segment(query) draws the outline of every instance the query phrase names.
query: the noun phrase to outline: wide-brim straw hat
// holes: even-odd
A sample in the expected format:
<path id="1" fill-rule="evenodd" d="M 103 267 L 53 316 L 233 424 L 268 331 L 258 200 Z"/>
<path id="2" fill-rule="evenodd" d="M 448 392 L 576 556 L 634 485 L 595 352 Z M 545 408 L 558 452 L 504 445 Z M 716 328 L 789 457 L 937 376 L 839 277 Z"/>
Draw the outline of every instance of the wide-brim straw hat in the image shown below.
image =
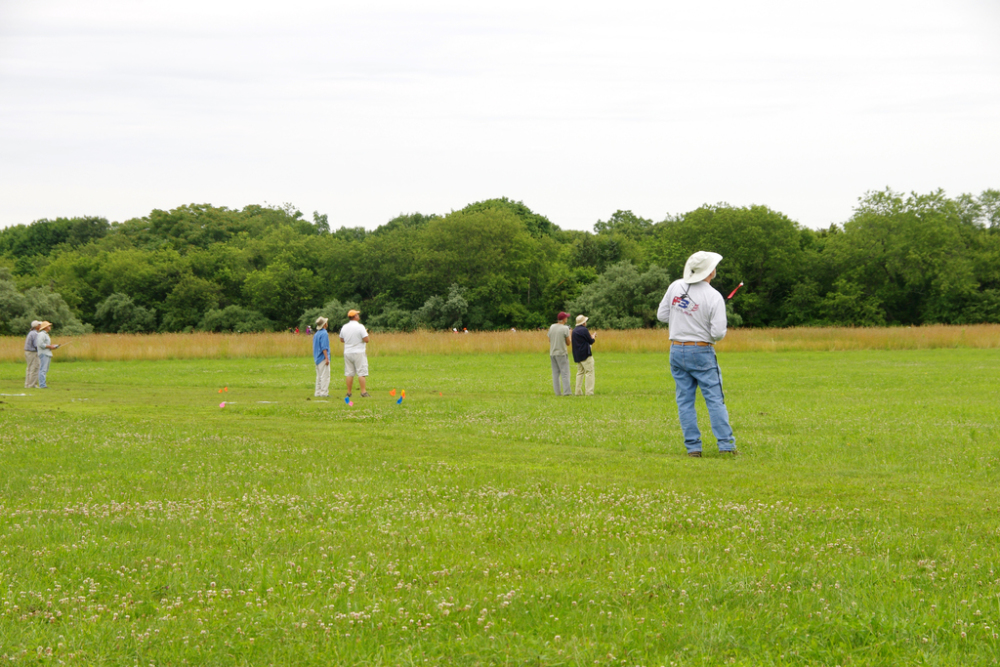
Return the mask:
<path id="1" fill-rule="evenodd" d="M 328 318 L 326 318 L 322 316 L 318 317 L 315 323 L 318 328 L 322 328 L 328 324 Z"/>
<path id="2" fill-rule="evenodd" d="M 39 330 L 50 329 L 53 327 L 52 323 L 47 321 L 42 321 L 39 325 Z"/>
<path id="3" fill-rule="evenodd" d="M 690 256 L 687 261 L 684 268 L 684 282 L 691 284 L 703 281 L 713 272 L 718 264 L 724 258 L 720 254 L 707 251 L 698 251 Z"/>
<path id="4" fill-rule="evenodd" d="M 582 314 L 577 316 L 575 322 L 576 326 L 580 326 L 581 325 L 586 324 L 589 319 L 590 318 Z"/>

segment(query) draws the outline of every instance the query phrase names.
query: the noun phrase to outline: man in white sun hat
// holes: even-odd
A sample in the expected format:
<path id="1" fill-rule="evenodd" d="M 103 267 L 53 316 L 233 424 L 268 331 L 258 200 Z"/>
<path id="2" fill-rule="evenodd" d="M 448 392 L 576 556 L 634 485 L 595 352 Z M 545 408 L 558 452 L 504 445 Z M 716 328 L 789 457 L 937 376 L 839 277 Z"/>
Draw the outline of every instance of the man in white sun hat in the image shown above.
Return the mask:
<path id="1" fill-rule="evenodd" d="M 684 267 L 684 277 L 671 283 L 659 306 L 657 316 L 660 321 L 669 324 L 669 336 L 671 341 L 670 364 L 676 387 L 676 397 L 680 421 L 688 456 L 702 457 L 702 442 L 695 409 L 696 390 L 700 387 L 708 409 L 713 433 L 717 439 L 719 451 L 727 455 L 737 455 L 735 441 L 724 399 L 721 374 L 713 345 L 726 336 L 727 320 L 725 302 L 722 295 L 709 284 L 716 276 L 716 267 L 723 258 L 719 253 L 700 251 L 690 256 Z"/>

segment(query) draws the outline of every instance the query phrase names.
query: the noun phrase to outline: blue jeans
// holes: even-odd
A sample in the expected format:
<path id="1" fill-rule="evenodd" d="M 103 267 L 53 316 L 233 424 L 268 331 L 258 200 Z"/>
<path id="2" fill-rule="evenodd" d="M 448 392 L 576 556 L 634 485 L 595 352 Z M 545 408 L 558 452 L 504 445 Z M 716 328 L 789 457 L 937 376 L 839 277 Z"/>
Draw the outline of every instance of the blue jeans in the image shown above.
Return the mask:
<path id="1" fill-rule="evenodd" d="M 735 441 L 724 399 L 721 374 L 713 346 L 688 346 L 672 345 L 670 353 L 671 371 L 676 383 L 676 394 L 680 423 L 688 452 L 700 452 L 702 448 L 701 433 L 698 426 L 695 408 L 696 389 L 700 387 L 708 409 L 712 431 L 717 439 L 719 451 L 735 451 Z"/>
<path id="2" fill-rule="evenodd" d="M 52 356 L 47 356 L 39 355 L 38 384 L 38 388 L 47 388 L 46 381 L 46 377 L 52 360 Z"/>

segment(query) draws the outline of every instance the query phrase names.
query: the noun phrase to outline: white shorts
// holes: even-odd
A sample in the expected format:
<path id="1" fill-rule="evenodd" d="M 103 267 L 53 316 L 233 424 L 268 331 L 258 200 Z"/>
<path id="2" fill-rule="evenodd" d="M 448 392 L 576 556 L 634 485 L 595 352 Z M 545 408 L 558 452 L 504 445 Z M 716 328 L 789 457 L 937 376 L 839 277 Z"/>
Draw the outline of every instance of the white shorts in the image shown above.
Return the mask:
<path id="1" fill-rule="evenodd" d="M 364 377 L 368 377 L 368 364 L 365 352 L 344 353 L 345 371 L 345 377 L 351 377 L 355 376 Z"/>

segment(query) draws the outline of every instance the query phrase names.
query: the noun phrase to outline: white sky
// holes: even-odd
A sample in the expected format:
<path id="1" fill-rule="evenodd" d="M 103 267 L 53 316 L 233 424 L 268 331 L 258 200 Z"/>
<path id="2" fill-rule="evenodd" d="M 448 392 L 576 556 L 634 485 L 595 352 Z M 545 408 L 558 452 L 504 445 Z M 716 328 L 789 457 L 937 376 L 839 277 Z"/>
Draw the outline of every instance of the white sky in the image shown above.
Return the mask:
<path id="1" fill-rule="evenodd" d="M 291 203 L 307 214 L 328 213 L 331 225 L 376 227 L 402 212 L 444 213 L 482 199 L 508 195 L 565 228 L 586 229 L 620 208 L 657 221 L 706 203 L 765 204 L 812 228 L 845 221 L 862 193 L 883 187 L 924 192 L 943 187 L 950 196 L 1000 187 L 1000 0 L 843 0 L 823 3 L 798 0 L 651 0 L 644 2 L 445 1 L 169 0 L 0 0 L 0 226 L 59 216 L 100 215 L 118 221 L 193 202 L 229 206 Z"/>

